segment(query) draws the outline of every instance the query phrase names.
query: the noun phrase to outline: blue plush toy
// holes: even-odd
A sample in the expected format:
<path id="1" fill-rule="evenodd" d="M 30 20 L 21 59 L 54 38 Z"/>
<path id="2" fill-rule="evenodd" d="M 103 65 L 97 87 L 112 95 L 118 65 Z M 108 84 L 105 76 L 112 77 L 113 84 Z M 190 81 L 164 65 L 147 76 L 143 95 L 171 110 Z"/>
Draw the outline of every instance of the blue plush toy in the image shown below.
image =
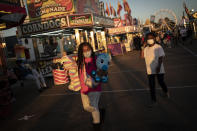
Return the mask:
<path id="1" fill-rule="evenodd" d="M 93 78 L 96 82 L 100 82 L 105 83 L 108 81 L 108 70 L 110 61 L 110 57 L 109 55 L 105 53 L 102 53 L 98 55 L 97 58 L 96 63 L 97 67 L 97 71 L 92 71 L 92 74 Z"/>

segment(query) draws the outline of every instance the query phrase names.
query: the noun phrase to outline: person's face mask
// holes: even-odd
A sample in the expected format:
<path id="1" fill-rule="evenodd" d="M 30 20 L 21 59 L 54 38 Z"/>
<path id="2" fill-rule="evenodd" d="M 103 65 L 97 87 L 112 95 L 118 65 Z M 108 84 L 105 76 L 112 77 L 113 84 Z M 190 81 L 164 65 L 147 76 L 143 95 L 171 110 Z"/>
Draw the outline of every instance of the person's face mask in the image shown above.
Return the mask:
<path id="1" fill-rule="evenodd" d="M 87 58 L 91 57 L 92 53 L 92 51 L 86 51 L 88 52 L 84 52 L 83 54 L 85 58 Z"/>
<path id="2" fill-rule="evenodd" d="M 147 43 L 150 45 L 153 45 L 155 43 L 154 39 L 150 39 L 148 41 L 147 39 Z"/>

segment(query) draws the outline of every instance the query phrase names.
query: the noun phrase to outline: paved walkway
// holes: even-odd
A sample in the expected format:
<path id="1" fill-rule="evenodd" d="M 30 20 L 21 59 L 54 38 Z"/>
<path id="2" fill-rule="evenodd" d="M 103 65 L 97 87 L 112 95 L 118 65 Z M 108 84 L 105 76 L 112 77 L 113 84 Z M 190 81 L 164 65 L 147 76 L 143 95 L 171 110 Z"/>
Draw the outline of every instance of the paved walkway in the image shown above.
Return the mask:
<path id="1" fill-rule="evenodd" d="M 197 49 L 196 45 L 185 45 L 182 47 L 180 46 L 175 48 L 165 49 L 166 54 L 165 63 L 164 63 L 166 71 L 166 82 L 170 90 L 171 98 L 168 99 L 161 97 L 161 91 L 159 87 L 157 87 L 157 96 L 159 104 L 152 108 L 147 108 L 150 103 L 150 99 L 145 71 L 145 65 L 144 60 L 139 58 L 139 52 L 136 51 L 128 53 L 123 56 L 119 56 L 113 57 L 113 61 L 110 67 L 108 84 L 103 85 L 103 91 L 101 99 L 101 107 L 106 108 L 106 115 L 105 122 L 102 127 L 101 131 L 183 131 L 196 131 L 197 105 L 196 99 L 197 85 L 196 77 L 197 71 L 197 58 L 185 49 L 184 47 L 192 51 L 197 54 Z M 80 94 L 79 92 L 71 92 L 66 88 L 50 88 L 39 94 L 36 89 L 35 84 L 30 81 L 25 83 L 25 87 L 23 88 L 19 87 L 19 85 L 15 85 L 14 90 L 17 100 L 13 106 L 14 112 L 7 121 L 1 121 L 1 131 L 54 131 L 56 130 L 61 131 L 65 130 L 74 131 L 92 131 L 93 129 L 91 123 L 91 115 L 83 110 L 81 103 Z M 29 116 L 29 120 L 23 120 L 24 116 Z"/>

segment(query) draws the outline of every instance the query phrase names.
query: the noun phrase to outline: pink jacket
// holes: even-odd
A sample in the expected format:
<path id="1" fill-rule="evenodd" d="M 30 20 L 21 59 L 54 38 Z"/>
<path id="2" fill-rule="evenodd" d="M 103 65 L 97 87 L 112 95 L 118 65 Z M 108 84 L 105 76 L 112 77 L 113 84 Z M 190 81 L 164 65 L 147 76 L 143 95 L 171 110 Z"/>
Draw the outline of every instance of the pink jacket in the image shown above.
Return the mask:
<path id="1" fill-rule="evenodd" d="M 80 71 L 80 76 L 79 74 L 81 86 L 81 93 L 86 94 L 88 94 L 90 92 L 101 92 L 102 88 L 101 90 L 101 83 L 95 88 L 89 88 L 89 87 L 85 85 L 84 79 L 84 75 L 83 71 Z M 91 73 L 94 69 L 96 72 L 97 67 L 96 66 L 96 62 L 94 63 L 92 58 L 86 58 L 85 61 L 85 65 L 86 73 L 91 76 Z"/>

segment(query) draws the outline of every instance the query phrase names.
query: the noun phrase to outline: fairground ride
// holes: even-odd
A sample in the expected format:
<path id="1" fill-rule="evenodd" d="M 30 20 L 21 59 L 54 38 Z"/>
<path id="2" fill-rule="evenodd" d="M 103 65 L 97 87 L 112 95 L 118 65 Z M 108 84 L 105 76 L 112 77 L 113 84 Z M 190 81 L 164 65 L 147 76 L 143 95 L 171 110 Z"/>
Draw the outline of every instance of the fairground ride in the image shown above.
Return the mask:
<path id="1" fill-rule="evenodd" d="M 153 26 L 153 29 L 151 30 L 156 31 L 173 31 L 175 29 L 178 22 L 177 18 L 175 14 L 172 10 L 166 9 L 160 9 L 160 10 L 154 13 L 155 18 Z"/>

